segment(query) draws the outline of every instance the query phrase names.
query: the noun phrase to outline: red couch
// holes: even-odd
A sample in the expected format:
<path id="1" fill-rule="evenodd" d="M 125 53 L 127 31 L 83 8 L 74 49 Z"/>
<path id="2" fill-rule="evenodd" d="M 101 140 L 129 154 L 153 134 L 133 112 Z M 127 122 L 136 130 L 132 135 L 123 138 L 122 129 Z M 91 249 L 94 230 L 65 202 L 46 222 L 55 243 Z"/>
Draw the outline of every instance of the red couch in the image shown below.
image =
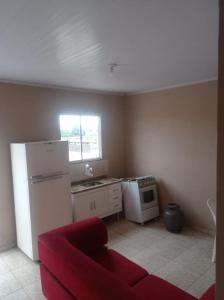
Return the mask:
<path id="1" fill-rule="evenodd" d="M 50 300 L 70 300 L 74 299 L 85 300 L 182 300 L 195 300 L 197 299 L 171 284 L 153 275 L 149 275 L 147 271 L 118 253 L 106 247 L 108 241 L 107 230 L 103 222 L 97 218 L 92 218 L 87 220 L 75 223 L 40 235 L 38 240 L 42 289 L 45 296 Z M 200 299 L 203 300 L 214 300 L 214 286 Z"/>

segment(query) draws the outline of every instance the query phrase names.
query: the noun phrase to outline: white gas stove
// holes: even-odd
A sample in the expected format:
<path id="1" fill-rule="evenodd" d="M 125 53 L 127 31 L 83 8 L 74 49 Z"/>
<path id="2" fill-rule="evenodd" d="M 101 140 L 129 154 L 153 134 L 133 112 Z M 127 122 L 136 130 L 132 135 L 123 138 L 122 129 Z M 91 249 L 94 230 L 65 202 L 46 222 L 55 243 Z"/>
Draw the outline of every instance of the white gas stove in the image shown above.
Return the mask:
<path id="1" fill-rule="evenodd" d="M 143 224 L 145 222 L 155 218 L 159 216 L 159 212 L 158 197 L 156 182 L 155 178 L 152 176 L 144 176 L 141 177 L 124 178 L 122 182 L 123 193 L 124 197 L 124 204 L 125 216 L 128 220 Z"/>

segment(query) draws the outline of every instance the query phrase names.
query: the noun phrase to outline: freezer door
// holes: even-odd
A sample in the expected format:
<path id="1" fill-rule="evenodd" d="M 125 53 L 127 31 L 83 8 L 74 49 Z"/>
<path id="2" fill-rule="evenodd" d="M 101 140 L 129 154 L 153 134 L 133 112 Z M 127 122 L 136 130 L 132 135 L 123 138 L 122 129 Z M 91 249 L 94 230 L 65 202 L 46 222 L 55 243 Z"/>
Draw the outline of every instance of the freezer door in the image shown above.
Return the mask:
<path id="1" fill-rule="evenodd" d="M 68 173 L 69 169 L 68 154 L 68 141 L 54 141 L 52 142 L 28 143 L 26 145 L 27 166 L 28 178 L 40 175 L 50 175 L 59 172 L 64 173 Z"/>
<path id="2" fill-rule="evenodd" d="M 45 232 L 58 227 L 68 224 L 72 223 L 72 216 L 71 193 L 70 181 L 68 174 L 63 176 L 54 177 L 41 181 L 37 181 L 34 183 L 29 182 L 30 200 L 31 223 L 32 233 L 33 251 L 33 255 L 32 259 L 37 260 L 38 258 L 37 241 L 38 235 Z"/>

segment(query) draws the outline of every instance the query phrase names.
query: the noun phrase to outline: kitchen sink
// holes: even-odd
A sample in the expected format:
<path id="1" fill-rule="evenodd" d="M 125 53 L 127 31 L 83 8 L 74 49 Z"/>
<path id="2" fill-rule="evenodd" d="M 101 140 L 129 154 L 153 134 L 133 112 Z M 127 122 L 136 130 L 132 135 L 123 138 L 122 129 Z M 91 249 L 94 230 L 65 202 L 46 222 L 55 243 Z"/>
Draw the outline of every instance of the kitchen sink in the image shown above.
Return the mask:
<path id="1" fill-rule="evenodd" d="M 97 186 L 103 184 L 102 182 L 96 181 L 87 181 L 89 182 L 85 182 L 79 185 L 86 187 L 92 187 Z"/>

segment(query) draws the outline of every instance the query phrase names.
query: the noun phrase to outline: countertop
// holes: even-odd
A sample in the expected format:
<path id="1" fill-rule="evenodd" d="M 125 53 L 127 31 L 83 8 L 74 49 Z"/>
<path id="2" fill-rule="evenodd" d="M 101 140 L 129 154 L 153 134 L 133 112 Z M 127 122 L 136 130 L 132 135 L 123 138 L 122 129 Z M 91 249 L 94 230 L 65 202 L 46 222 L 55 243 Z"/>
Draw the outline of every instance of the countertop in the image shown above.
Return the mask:
<path id="1" fill-rule="evenodd" d="M 95 189 L 103 187 L 109 185 L 117 183 L 123 181 L 120 179 L 110 177 L 106 177 L 104 178 L 96 178 L 81 182 L 77 183 L 72 183 L 71 188 L 71 193 L 74 194 L 78 193 Z M 87 187 L 82 185 L 82 184 L 88 182 L 90 182 L 93 181 L 101 182 L 101 184 L 95 186 L 91 186 Z"/>

